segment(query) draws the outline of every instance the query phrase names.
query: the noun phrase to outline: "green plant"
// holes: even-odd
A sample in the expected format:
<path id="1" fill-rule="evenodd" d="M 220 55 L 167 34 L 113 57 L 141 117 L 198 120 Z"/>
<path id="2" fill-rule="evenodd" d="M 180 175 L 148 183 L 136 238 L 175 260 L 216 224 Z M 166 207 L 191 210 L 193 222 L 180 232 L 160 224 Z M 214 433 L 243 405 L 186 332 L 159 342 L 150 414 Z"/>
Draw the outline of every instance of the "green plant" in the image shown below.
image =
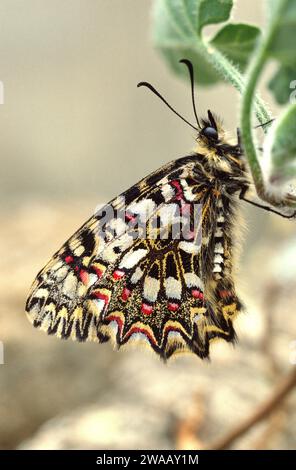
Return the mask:
<path id="1" fill-rule="evenodd" d="M 271 116 L 266 105 L 256 93 L 259 80 L 267 63 L 271 60 L 277 61 L 277 71 L 267 84 L 279 104 L 287 105 L 292 91 L 290 87 L 296 77 L 296 55 L 294 49 L 296 42 L 296 0 L 268 0 L 265 5 L 267 16 L 266 26 L 262 32 L 255 26 L 242 23 L 236 24 L 228 22 L 218 30 L 212 38 L 204 34 L 204 26 L 228 21 L 233 5 L 233 0 L 155 0 L 154 11 L 154 41 L 173 70 L 180 75 L 185 72 L 178 64 L 179 59 L 184 57 L 190 59 L 197 70 L 196 81 L 202 85 L 213 85 L 223 79 L 238 89 L 241 95 L 240 123 L 244 148 L 258 195 L 264 200 L 276 206 L 284 205 L 288 206 L 295 205 L 296 199 L 292 194 L 278 195 L 268 187 L 276 182 L 290 181 L 296 176 L 295 153 L 295 145 L 291 145 L 291 130 L 295 132 L 296 116 L 296 107 L 292 105 L 271 125 Z M 268 136 L 265 143 L 265 157 L 268 161 L 269 174 L 263 172 L 253 130 L 253 115 L 254 113 Z"/>

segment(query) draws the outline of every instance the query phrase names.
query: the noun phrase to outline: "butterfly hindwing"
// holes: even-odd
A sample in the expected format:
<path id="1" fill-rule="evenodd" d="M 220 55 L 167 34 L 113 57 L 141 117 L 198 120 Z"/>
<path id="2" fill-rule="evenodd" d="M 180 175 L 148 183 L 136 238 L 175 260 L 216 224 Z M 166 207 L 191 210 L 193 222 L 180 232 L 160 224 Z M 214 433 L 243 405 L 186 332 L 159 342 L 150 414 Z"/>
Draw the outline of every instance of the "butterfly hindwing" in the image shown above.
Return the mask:
<path id="1" fill-rule="evenodd" d="M 67 241 L 38 275 L 32 287 L 27 304 L 27 314 L 35 326 L 59 337 L 102 342 L 111 338 L 116 345 L 120 346 L 134 342 L 144 342 L 165 359 L 177 351 L 189 350 L 202 357 L 208 356 L 210 339 L 221 337 L 229 341 L 235 339 L 231 319 L 240 309 L 240 303 L 235 294 L 232 278 L 232 240 L 231 209 L 221 195 L 209 191 L 202 173 L 197 171 L 196 158 L 189 156 L 169 164 L 145 178 L 99 211 Z"/>

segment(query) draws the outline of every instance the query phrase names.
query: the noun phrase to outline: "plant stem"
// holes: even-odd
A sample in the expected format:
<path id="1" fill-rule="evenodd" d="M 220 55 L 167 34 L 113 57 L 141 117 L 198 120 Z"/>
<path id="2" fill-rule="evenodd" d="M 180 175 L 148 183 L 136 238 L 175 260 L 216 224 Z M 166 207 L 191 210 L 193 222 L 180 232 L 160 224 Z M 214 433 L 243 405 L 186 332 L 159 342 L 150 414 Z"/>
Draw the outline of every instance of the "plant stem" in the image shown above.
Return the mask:
<path id="1" fill-rule="evenodd" d="M 253 105 L 253 98 L 260 73 L 264 64 L 265 56 L 265 48 L 261 48 L 249 71 L 247 85 L 243 96 L 241 114 L 241 125 L 242 137 L 244 145 L 244 150 L 248 159 L 251 171 L 258 194 L 261 198 L 267 200 L 263 197 L 265 192 L 264 185 L 264 181 L 260 165 L 258 159 L 253 139 L 252 124 L 251 118 Z"/>
<path id="2" fill-rule="evenodd" d="M 265 419 L 278 408 L 282 404 L 284 399 L 295 389 L 296 383 L 296 369 L 292 368 L 288 375 L 283 377 L 274 390 L 271 396 L 270 396 L 249 416 L 227 434 L 212 444 L 209 449 L 220 450 L 228 448 L 239 438 L 252 428 L 258 423 Z"/>
<path id="3" fill-rule="evenodd" d="M 246 77 L 246 86 L 242 101 L 241 118 L 241 125 L 242 137 L 245 153 L 247 157 L 257 192 L 261 199 L 276 206 L 293 205 L 292 201 L 288 199 L 283 201 L 278 199 L 267 193 L 261 168 L 254 143 L 252 128 L 252 114 L 254 97 L 258 81 L 261 75 L 268 56 L 268 50 L 272 42 L 276 29 L 278 20 L 281 16 L 287 4 L 287 0 L 279 0 L 277 6 L 277 11 L 273 15 L 274 21 L 271 22 L 267 31 L 252 61 Z M 254 106 L 256 111 L 256 106 Z"/>

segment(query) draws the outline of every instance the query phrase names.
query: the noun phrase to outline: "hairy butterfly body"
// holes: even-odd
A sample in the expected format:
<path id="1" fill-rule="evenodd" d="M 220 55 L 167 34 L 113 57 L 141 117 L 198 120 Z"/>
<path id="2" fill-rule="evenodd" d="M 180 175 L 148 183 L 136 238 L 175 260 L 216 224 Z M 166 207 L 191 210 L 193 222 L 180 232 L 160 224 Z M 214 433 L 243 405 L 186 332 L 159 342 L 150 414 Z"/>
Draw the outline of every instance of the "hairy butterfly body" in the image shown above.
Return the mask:
<path id="1" fill-rule="evenodd" d="M 190 155 L 169 163 L 136 184 L 96 213 L 68 240 L 36 277 L 27 301 L 26 312 L 34 326 L 64 339 L 71 338 L 80 341 L 92 341 L 103 342 L 110 339 L 118 346 L 138 342 L 146 344 L 164 359 L 177 352 L 189 351 L 203 358 L 208 357 L 210 341 L 218 337 L 232 342 L 235 338 L 233 319 L 242 307 L 235 290 L 233 277 L 234 227 L 239 196 L 247 190 L 249 182 L 239 140 L 234 146 L 225 140 L 224 132 L 218 120 L 208 111 L 208 118 L 200 123 L 197 118 L 197 150 Z M 192 66 L 184 61 L 192 73 Z M 143 83 L 159 95 L 149 84 Z"/>

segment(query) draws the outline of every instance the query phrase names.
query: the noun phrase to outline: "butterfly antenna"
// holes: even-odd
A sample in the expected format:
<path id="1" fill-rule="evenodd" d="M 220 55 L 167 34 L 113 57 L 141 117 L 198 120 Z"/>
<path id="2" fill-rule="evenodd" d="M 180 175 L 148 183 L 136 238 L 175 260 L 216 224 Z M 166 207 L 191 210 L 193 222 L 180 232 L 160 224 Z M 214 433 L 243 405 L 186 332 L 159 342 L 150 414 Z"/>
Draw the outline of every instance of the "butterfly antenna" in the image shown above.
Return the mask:
<path id="1" fill-rule="evenodd" d="M 137 85 L 137 87 L 145 86 L 146 87 L 162 100 L 171 111 L 172 111 L 180 118 L 196 131 L 199 131 L 199 129 L 194 126 L 181 115 L 168 103 L 165 99 L 150 83 L 146 82 L 139 82 Z"/>
<path id="2" fill-rule="evenodd" d="M 185 64 L 186 65 L 189 72 L 190 79 L 191 85 L 191 90 L 192 104 L 194 113 L 198 127 L 201 128 L 196 109 L 195 99 L 194 88 L 194 71 L 192 63 L 187 59 L 183 59 L 178 62 Z"/>

